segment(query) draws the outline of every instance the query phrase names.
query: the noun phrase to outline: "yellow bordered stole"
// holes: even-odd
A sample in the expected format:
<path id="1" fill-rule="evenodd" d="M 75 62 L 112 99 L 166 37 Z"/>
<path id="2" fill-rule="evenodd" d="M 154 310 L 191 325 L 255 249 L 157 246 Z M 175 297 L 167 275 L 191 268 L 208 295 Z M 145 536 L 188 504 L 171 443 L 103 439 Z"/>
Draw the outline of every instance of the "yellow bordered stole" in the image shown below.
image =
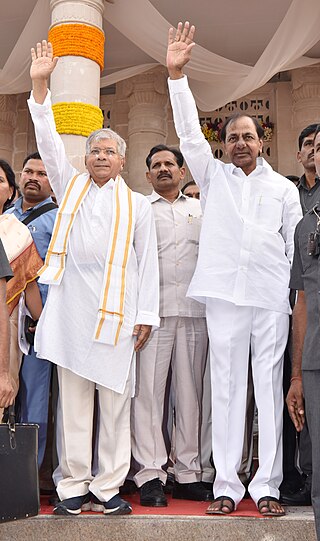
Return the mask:
<path id="1" fill-rule="evenodd" d="M 100 297 L 96 324 L 93 339 L 100 342 L 112 345 L 117 345 L 124 318 L 124 311 L 127 265 L 132 247 L 135 223 L 135 199 L 132 192 L 119 174 L 115 181 L 113 192 L 113 209 L 112 222 L 104 273 L 103 285 Z M 70 233 L 77 213 L 88 192 L 91 184 L 91 180 L 87 173 L 72 178 L 68 185 L 57 215 L 44 266 L 39 270 L 40 282 L 51 285 L 59 285 L 63 277 Z"/>

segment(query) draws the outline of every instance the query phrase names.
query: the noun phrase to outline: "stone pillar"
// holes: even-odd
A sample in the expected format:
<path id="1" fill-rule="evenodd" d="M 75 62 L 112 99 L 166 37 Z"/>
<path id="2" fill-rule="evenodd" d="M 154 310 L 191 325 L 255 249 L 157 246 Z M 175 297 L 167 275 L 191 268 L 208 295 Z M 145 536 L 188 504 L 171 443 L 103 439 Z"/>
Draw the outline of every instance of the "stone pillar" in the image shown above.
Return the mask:
<path id="1" fill-rule="evenodd" d="M 128 122 L 128 150 L 127 159 L 128 183 L 131 188 L 142 193 L 147 194 L 151 192 L 150 184 L 147 184 L 145 174 L 146 170 L 145 159 L 151 148 L 156 145 L 165 143 L 167 134 L 167 109 L 168 97 L 166 81 L 166 71 L 161 67 L 146 73 L 131 78 L 123 82 L 119 85 L 120 95 L 123 94 L 128 100 L 129 107 Z"/>
<path id="2" fill-rule="evenodd" d="M 0 98 L 0 156 L 11 164 L 12 164 L 13 153 L 14 145 L 14 132 L 16 124 L 16 95 L 1 95 Z"/>
<path id="3" fill-rule="evenodd" d="M 66 102 L 79 102 L 99 106 L 100 88 L 100 67 L 98 63 L 90 59 L 83 56 L 73 56 L 69 55 L 60 57 L 57 65 L 52 75 L 50 84 L 53 103 Z M 52 13 L 52 20 L 51 29 L 58 25 L 65 24 L 73 24 L 78 23 L 88 25 L 102 30 L 102 17 L 104 8 L 104 4 L 103 0 L 50 0 L 50 6 Z M 75 167 L 81 171 L 84 171 L 84 165 L 85 145 L 86 137 L 79 135 L 72 135 L 62 134 L 63 139 L 68 157 Z"/>
<path id="4" fill-rule="evenodd" d="M 299 165 L 296 157 L 297 155 L 297 140 L 293 126 L 292 119 L 293 110 L 292 97 L 292 85 L 291 81 L 284 81 L 275 83 L 276 96 L 275 105 L 275 114 L 274 118 L 277 138 L 277 156 L 278 166 L 276 170 L 281 174 L 285 175 L 299 175 Z"/>
<path id="5" fill-rule="evenodd" d="M 292 71 L 292 85 L 293 107 L 293 126 L 296 140 L 297 142 L 299 134 L 307 125 L 315 123 L 320 123 L 320 69 L 318 65 L 314 67 L 301 68 Z M 296 144 L 296 148 L 298 149 L 298 144 Z"/>

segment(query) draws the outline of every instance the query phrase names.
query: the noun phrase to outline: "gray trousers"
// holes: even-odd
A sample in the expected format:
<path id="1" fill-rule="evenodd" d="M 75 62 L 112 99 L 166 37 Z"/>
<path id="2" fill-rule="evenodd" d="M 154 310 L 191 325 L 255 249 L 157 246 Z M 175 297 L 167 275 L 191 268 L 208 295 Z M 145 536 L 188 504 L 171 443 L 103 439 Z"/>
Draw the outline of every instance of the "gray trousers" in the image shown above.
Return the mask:
<path id="1" fill-rule="evenodd" d="M 317 537 L 318 541 L 320 541 L 320 411 L 319 404 L 320 400 L 319 396 L 320 382 L 320 370 L 315 370 L 311 371 L 303 371 L 303 385 L 305 400 L 306 413 L 311 440 L 312 450 L 312 502 L 315 518 Z"/>
<path id="2" fill-rule="evenodd" d="M 182 483 L 201 481 L 200 446 L 201 416 L 203 377 L 207 352 L 207 331 L 205 318 L 161 317 L 161 326 L 152 335 L 150 339 L 137 357 L 137 384 L 136 395 L 132 402 L 131 416 L 132 442 L 132 454 L 139 468 L 134 479 L 138 487 L 157 476 L 165 484 L 167 476 L 164 467 L 168 459 L 168 454 L 162 430 L 166 385 L 170 364 L 172 371 L 172 384 L 174 396 L 175 418 L 175 460 L 174 469 L 175 479 Z"/>

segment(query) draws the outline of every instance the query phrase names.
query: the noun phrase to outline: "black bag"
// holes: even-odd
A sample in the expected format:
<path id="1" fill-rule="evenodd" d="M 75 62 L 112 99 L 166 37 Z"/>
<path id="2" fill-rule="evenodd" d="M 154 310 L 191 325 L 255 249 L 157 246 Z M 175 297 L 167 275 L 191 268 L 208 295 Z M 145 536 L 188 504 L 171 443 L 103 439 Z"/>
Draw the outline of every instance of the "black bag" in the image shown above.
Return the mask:
<path id="1" fill-rule="evenodd" d="M 34 345 L 34 341 L 35 333 L 30 332 L 29 327 L 36 327 L 38 320 L 37 321 L 33 320 L 30 316 L 26 315 L 25 318 L 24 327 L 24 331 L 26 340 L 28 343 L 29 344 L 33 346 Z"/>
<path id="2" fill-rule="evenodd" d="M 0 522 L 13 520 L 35 516 L 39 513 L 40 504 L 39 493 L 38 464 L 38 425 L 34 424 L 15 424 L 14 406 L 11 406 L 5 410 L 3 420 L 5 424 L 0 424 Z"/>

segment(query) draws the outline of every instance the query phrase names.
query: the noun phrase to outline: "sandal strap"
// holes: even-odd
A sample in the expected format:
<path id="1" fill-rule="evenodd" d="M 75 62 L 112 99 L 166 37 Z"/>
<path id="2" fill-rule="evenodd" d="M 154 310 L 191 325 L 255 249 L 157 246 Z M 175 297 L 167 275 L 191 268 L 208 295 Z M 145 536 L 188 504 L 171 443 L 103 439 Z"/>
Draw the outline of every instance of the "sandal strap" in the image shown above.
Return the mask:
<path id="1" fill-rule="evenodd" d="M 233 499 L 227 496 L 221 496 L 216 498 L 215 498 L 213 502 L 212 501 L 213 505 L 215 502 L 221 502 L 220 510 L 221 509 L 224 507 L 227 507 L 230 511 L 230 512 L 234 511 L 235 507 L 235 503 Z M 224 502 L 227 502 L 231 505 L 228 505 Z"/>
<path id="2" fill-rule="evenodd" d="M 263 502 L 267 502 L 267 505 L 270 502 L 275 502 L 280 504 L 279 498 L 278 500 L 277 498 L 270 496 L 266 496 L 261 498 L 260 498 L 257 503 L 258 508 L 260 507 Z"/>

